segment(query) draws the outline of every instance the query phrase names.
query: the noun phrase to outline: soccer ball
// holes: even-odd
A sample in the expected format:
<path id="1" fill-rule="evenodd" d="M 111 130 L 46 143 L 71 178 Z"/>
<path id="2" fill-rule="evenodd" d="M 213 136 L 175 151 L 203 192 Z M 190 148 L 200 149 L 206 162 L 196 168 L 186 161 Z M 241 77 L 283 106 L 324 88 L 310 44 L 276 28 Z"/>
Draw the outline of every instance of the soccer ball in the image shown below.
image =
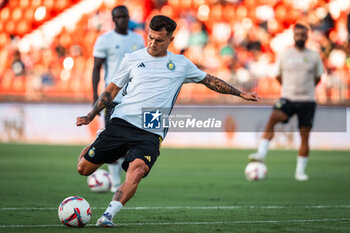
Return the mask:
<path id="1" fill-rule="evenodd" d="M 267 168 L 265 164 L 261 162 L 249 162 L 245 169 L 245 175 L 248 181 L 255 181 L 265 179 L 265 178 L 267 174 Z"/>
<path id="2" fill-rule="evenodd" d="M 87 224 L 90 220 L 91 216 L 91 209 L 89 204 L 84 198 L 77 196 L 71 196 L 64 199 L 59 206 L 58 211 L 58 215 L 59 219 L 64 225 L 72 227 L 82 227 Z"/>
<path id="3" fill-rule="evenodd" d="M 109 174 L 106 170 L 101 169 L 97 169 L 96 171 L 87 178 L 87 182 L 92 192 L 106 192 L 110 190 L 112 185 L 111 178 Z"/>

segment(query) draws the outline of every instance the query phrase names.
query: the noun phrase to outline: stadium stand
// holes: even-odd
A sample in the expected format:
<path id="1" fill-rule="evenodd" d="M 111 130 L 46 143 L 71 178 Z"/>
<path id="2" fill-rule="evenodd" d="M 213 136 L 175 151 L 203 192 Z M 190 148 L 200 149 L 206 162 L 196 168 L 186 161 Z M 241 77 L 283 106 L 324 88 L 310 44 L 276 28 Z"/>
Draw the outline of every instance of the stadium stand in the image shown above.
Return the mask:
<path id="1" fill-rule="evenodd" d="M 62 0 L 58 1 L 50 0 L 12 0 L 8 2 L 2 7 L 0 15 L 0 24 L 1 26 L 0 31 L 4 32 L 13 36 L 22 36 L 28 33 L 37 28 L 45 22 L 51 20 L 63 11 L 80 1 L 81 0 Z"/>
<path id="2" fill-rule="evenodd" d="M 0 11 L 0 57 L 1 61 L 0 68 L 0 101 L 55 101 L 86 102 L 92 99 L 91 75 L 93 62 L 92 50 L 96 37 L 113 27 L 110 17 L 110 11 L 116 4 L 126 4 L 130 10 L 133 21 L 140 24 L 147 23 L 154 14 L 164 14 L 175 19 L 179 25 L 170 51 L 184 54 L 205 71 L 218 76 L 244 90 L 256 91 L 264 100 L 271 101 L 279 96 L 280 86 L 274 79 L 274 64 L 278 53 L 283 48 L 292 45 L 291 28 L 295 22 L 305 22 L 312 28 L 308 46 L 320 52 L 327 72 L 317 90 L 317 101 L 322 104 L 350 104 L 350 36 L 350 5 L 349 1 L 324 0 L 291 1 L 262 0 L 226 1 L 207 0 L 129 1 L 106 1 L 91 13 L 83 14 L 76 24 L 69 28 L 65 27 L 47 44 L 24 51 L 19 45 L 22 38 L 36 29 L 40 29 L 45 22 L 53 21 L 59 15 L 81 1 L 74 0 L 53 1 L 49 0 L 17 0 L 15 1 L 5 1 Z M 189 84 L 184 86 L 179 97 L 179 103 L 215 103 L 228 104 L 239 100 L 217 94 L 203 87 Z M 140 28 L 135 29 L 144 36 L 148 33 Z"/>

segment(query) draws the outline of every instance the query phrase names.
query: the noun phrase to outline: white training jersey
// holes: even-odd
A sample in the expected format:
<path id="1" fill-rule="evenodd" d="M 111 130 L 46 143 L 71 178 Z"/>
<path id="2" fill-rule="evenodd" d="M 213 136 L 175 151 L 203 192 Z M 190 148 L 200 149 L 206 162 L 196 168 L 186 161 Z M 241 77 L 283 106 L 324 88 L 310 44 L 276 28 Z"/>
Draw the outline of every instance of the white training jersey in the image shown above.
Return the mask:
<path id="1" fill-rule="evenodd" d="M 144 41 L 142 37 L 138 34 L 130 30 L 129 29 L 127 35 L 120 34 L 112 30 L 100 35 L 94 45 L 93 56 L 99 58 L 106 58 L 103 66 L 105 74 L 104 78 L 106 88 L 112 79 L 126 53 L 131 53 L 135 51 L 144 47 Z M 120 102 L 121 95 L 119 95 L 115 98 L 114 102 Z"/>
<path id="2" fill-rule="evenodd" d="M 292 101 L 315 101 L 315 78 L 321 76 L 324 71 L 322 62 L 319 54 L 315 51 L 306 48 L 301 51 L 293 47 L 284 51 L 279 57 L 277 61 L 277 75 L 281 76 L 282 82 L 282 90 L 281 97 L 286 98 Z"/>
<path id="3" fill-rule="evenodd" d="M 120 118 L 140 128 L 157 134 L 164 138 L 166 133 L 165 131 L 154 131 L 143 128 L 142 113 L 142 108 L 147 108 L 156 109 L 165 108 L 170 110 L 165 114 L 169 114 L 175 102 L 183 83 L 196 82 L 200 82 L 207 74 L 196 67 L 192 62 L 182 55 L 176 55 L 168 51 L 165 57 L 154 57 L 149 54 L 146 47 L 131 54 L 126 54 L 122 62 L 118 71 L 112 81 L 116 85 L 121 88 L 127 86 L 122 90 L 124 95 L 120 104 L 116 106 L 111 118 Z"/>

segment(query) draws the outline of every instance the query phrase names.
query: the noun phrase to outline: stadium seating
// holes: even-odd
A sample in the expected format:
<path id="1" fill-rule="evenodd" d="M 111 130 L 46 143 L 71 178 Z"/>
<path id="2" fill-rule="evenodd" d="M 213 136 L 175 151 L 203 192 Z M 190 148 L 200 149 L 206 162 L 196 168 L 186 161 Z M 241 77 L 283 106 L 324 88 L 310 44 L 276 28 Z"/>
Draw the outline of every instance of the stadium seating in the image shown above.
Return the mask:
<path id="1" fill-rule="evenodd" d="M 302 21 L 310 24 L 314 30 L 310 35 L 311 47 L 321 52 L 328 74 L 323 78 L 322 91 L 317 92 L 320 103 L 349 103 L 350 99 L 350 49 L 348 45 L 349 35 L 346 9 L 340 9 L 336 12 L 324 1 L 310 1 L 303 5 L 289 1 L 247 0 L 223 4 L 207 0 L 168 0 L 166 4 L 159 5 L 145 1 L 115 1 L 116 4 L 126 3 L 130 10 L 132 18 L 144 19 L 146 24 L 153 15 L 161 13 L 169 16 L 176 20 L 179 26 L 175 34 L 175 40 L 170 49 L 176 53 L 182 52 L 201 68 L 210 73 L 220 77 L 242 89 L 256 91 L 264 99 L 272 100 L 279 97 L 280 86 L 273 78 L 273 66 L 281 44 L 286 43 L 284 39 L 295 22 Z M 25 72 L 17 76 L 13 70 L 13 55 L 18 49 L 17 44 L 21 37 L 39 27 L 44 23 L 53 19 L 62 12 L 80 1 L 76 0 L 62 0 L 58 1 L 48 0 L 12 0 L 0 10 L 0 49 L 0 58 L 7 58 L 5 64 L 0 64 L 0 100 L 8 100 L 17 99 L 27 101 L 53 100 L 58 101 L 91 101 L 92 92 L 91 77 L 93 62 L 92 51 L 95 40 L 99 35 L 113 27 L 110 17 L 110 12 L 113 6 L 104 4 L 96 11 L 82 16 L 73 29 L 64 29 L 47 45 L 40 49 L 32 49 L 28 52 L 20 52 L 20 58 L 25 66 Z M 184 87 L 179 97 L 179 103 L 233 103 L 232 97 L 220 95 L 207 89 L 189 84 Z M 344 53 L 345 61 L 332 65 L 339 55 L 329 56 L 335 47 Z M 73 63 L 71 67 L 64 67 L 64 61 Z M 138 30 L 144 37 L 146 32 Z M 332 20 L 327 21 L 328 15 Z M 332 75 L 333 79 L 327 78 Z"/>
<path id="2" fill-rule="evenodd" d="M 28 33 L 37 28 L 45 22 L 50 20 L 66 9 L 67 9 L 81 0 L 62 0 L 58 1 L 50 0 L 12 0 L 0 11 L 0 25 L 2 25 L 1 31 L 14 35 L 22 36 L 27 33 Z"/>

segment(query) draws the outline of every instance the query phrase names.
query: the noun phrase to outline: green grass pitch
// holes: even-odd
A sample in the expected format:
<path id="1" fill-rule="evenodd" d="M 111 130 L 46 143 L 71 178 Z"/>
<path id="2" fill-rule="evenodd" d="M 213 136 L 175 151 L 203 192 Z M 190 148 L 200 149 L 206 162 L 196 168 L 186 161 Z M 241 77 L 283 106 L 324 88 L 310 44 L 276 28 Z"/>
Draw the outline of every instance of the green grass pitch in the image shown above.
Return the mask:
<path id="1" fill-rule="evenodd" d="M 149 176 L 142 181 L 135 196 L 116 217 L 115 221 L 119 226 L 113 229 L 101 229 L 93 226 L 112 198 L 112 193 L 99 194 L 90 192 L 85 177 L 80 176 L 76 171 L 77 157 L 83 146 L 64 146 L 0 144 L 0 232 L 85 232 L 223 232 L 350 232 L 350 151 L 312 151 L 307 172 L 310 176 L 309 182 L 296 182 L 294 178 L 296 151 L 284 150 L 270 150 L 267 160 L 268 178 L 260 182 L 248 182 L 244 176 L 244 168 L 247 163 L 247 156 L 252 150 L 218 149 L 162 149 L 161 154 Z M 93 209 L 90 224 L 82 229 L 69 228 L 60 224 L 57 215 L 57 207 L 64 198 L 73 195 L 78 195 L 87 199 Z"/>

